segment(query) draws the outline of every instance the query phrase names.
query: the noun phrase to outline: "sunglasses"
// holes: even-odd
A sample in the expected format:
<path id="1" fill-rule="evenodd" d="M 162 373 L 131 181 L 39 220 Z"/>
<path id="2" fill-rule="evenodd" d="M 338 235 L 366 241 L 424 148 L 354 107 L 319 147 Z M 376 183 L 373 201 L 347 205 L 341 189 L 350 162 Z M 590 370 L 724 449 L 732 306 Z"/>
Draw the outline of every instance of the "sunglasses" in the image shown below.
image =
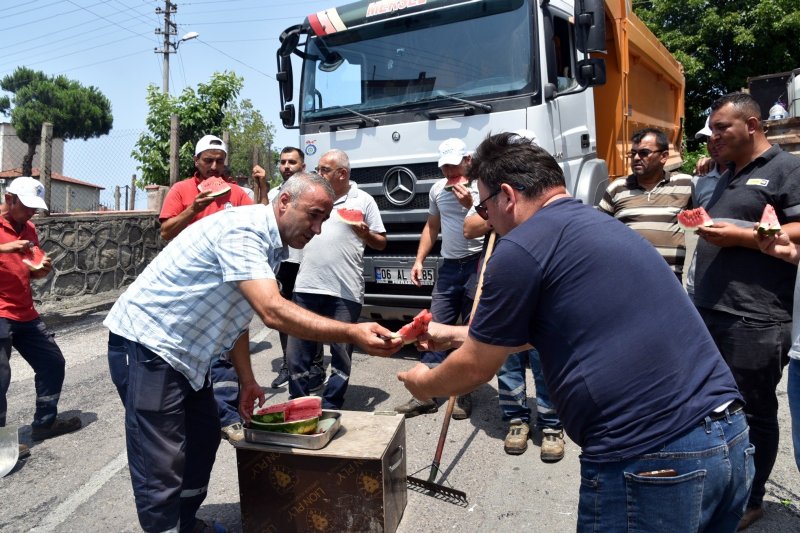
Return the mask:
<path id="1" fill-rule="evenodd" d="M 484 220 L 488 220 L 488 211 L 485 203 L 502 192 L 502 189 L 498 189 L 498 190 L 488 196 L 482 200 L 475 206 L 475 210 L 478 215 Z M 526 187 L 523 185 L 514 185 L 508 184 L 514 189 L 520 191 L 524 191 Z"/>
<path id="2" fill-rule="evenodd" d="M 632 150 L 626 154 L 631 159 L 638 155 L 640 159 L 645 159 L 651 155 L 651 154 L 656 153 L 664 152 L 666 150 L 657 150 L 642 149 L 638 150 Z"/>

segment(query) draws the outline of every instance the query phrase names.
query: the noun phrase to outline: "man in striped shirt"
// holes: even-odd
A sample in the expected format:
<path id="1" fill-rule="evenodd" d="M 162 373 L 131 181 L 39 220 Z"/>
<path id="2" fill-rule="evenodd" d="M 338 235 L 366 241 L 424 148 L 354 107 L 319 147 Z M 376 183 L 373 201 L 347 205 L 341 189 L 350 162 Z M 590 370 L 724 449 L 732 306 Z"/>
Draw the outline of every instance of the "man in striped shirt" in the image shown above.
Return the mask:
<path id="1" fill-rule="evenodd" d="M 670 266 L 678 279 L 682 278 L 685 250 L 684 235 L 677 222 L 676 214 L 692 205 L 692 176 L 666 172 L 665 167 L 669 154 L 668 140 L 663 131 L 653 128 L 645 128 L 632 135 L 632 148 L 628 155 L 631 161 L 632 175 L 615 180 L 607 189 L 598 207 L 600 211 L 607 213 L 639 233 L 653 245 Z"/>

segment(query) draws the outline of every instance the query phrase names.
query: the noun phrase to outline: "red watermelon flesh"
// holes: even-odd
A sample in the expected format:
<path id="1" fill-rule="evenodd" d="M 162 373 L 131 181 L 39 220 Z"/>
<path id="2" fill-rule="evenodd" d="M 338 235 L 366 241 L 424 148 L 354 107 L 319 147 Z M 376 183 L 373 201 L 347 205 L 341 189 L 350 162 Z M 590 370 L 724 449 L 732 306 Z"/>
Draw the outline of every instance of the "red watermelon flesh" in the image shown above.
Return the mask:
<path id="1" fill-rule="evenodd" d="M 689 210 L 684 210 L 678 213 L 677 218 L 679 225 L 685 230 L 693 230 L 700 227 L 707 227 L 712 226 L 714 222 L 703 207 Z"/>
<path id="2" fill-rule="evenodd" d="M 445 191 L 452 191 L 455 185 L 468 183 L 468 179 L 464 176 L 456 176 L 448 178 L 444 188 Z"/>
<path id="3" fill-rule="evenodd" d="M 343 208 L 339 208 L 335 212 L 339 220 L 347 224 L 357 225 L 364 221 L 364 214 L 361 210 L 355 209 Z"/>
<path id="4" fill-rule="evenodd" d="M 27 251 L 23 252 L 23 257 L 22 262 L 27 265 L 30 270 L 34 271 L 42 269 L 44 266 L 44 261 L 47 257 L 46 253 L 37 246 L 30 243 Z"/>
<path id="5" fill-rule="evenodd" d="M 269 406 L 264 406 L 254 410 L 252 418 L 255 422 L 266 423 L 293 422 L 321 416 L 322 412 L 322 401 L 320 397 L 312 396 L 308 396 L 298 398 L 282 403 Z"/>
<path id="6" fill-rule="evenodd" d="M 776 212 L 773 206 L 769 204 L 767 204 L 764 209 L 757 231 L 759 234 L 773 236 L 780 232 L 781 228 Z"/>
<path id="7" fill-rule="evenodd" d="M 230 191 L 230 185 L 223 179 L 219 177 L 210 177 L 200 182 L 197 189 L 201 192 L 211 191 L 210 197 L 216 197 L 224 195 Z"/>
<path id="8" fill-rule="evenodd" d="M 409 344 L 414 342 L 421 336 L 427 332 L 428 326 L 432 319 L 432 314 L 426 309 L 424 309 L 409 323 L 404 326 L 391 336 L 394 338 L 402 338 L 405 344 Z"/>

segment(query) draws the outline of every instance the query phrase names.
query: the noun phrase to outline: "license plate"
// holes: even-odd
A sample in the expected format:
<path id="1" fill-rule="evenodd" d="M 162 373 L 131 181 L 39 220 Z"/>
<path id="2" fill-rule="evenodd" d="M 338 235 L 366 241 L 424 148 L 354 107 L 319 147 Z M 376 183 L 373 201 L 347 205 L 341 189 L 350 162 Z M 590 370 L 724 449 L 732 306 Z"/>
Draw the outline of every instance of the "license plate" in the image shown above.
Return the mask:
<path id="1" fill-rule="evenodd" d="M 375 275 L 376 283 L 383 284 L 390 284 L 409 285 L 413 284 L 411 276 L 411 269 L 405 268 L 381 268 L 375 267 Z M 434 268 L 422 268 L 420 275 L 421 285 L 433 285 L 435 280 Z"/>

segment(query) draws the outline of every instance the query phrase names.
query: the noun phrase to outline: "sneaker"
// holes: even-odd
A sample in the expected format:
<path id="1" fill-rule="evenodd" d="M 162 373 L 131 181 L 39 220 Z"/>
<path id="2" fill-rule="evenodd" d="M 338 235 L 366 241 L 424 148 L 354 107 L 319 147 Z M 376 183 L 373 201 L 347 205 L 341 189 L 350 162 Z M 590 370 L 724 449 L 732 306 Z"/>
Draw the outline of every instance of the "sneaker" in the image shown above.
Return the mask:
<path id="1" fill-rule="evenodd" d="M 509 430 L 505 438 L 504 445 L 504 449 L 507 454 L 514 455 L 520 455 L 526 451 L 528 444 L 528 438 L 530 430 L 529 424 L 520 420 L 513 420 L 509 426 Z"/>
<path id="2" fill-rule="evenodd" d="M 19 444 L 18 460 L 21 460 L 26 458 L 30 456 L 31 452 L 30 453 L 30 449 L 27 445 L 23 444 Z"/>
<path id="3" fill-rule="evenodd" d="M 72 432 L 81 428 L 82 423 L 79 417 L 73 417 L 68 419 L 58 418 L 48 427 L 33 427 L 31 433 L 33 441 L 39 441 L 59 436 L 60 435 Z"/>
<path id="4" fill-rule="evenodd" d="M 562 429 L 543 428 L 542 433 L 542 441 L 540 453 L 540 459 L 544 462 L 555 462 L 559 461 L 564 457 L 565 449 L 565 444 Z"/>
<path id="5" fill-rule="evenodd" d="M 462 420 L 467 418 L 470 416 L 472 409 L 472 401 L 470 393 L 462 396 L 458 396 L 457 400 L 452 413 L 452 419 L 457 420 Z"/>
<path id="6" fill-rule="evenodd" d="M 404 414 L 406 418 L 409 418 L 423 414 L 433 413 L 438 411 L 438 405 L 434 400 L 422 401 L 415 399 L 417 398 L 412 398 L 407 402 L 395 407 L 394 411 L 399 414 Z"/>
<path id="7" fill-rule="evenodd" d="M 242 424 L 237 422 L 237 423 L 232 424 L 221 428 L 222 437 L 230 442 L 238 442 L 244 440 L 244 432 Z"/>
<path id="8" fill-rule="evenodd" d="M 276 378 L 271 382 L 271 388 L 278 388 L 282 386 L 287 384 L 289 380 L 289 372 L 287 367 L 284 363 L 281 367 Z"/>

